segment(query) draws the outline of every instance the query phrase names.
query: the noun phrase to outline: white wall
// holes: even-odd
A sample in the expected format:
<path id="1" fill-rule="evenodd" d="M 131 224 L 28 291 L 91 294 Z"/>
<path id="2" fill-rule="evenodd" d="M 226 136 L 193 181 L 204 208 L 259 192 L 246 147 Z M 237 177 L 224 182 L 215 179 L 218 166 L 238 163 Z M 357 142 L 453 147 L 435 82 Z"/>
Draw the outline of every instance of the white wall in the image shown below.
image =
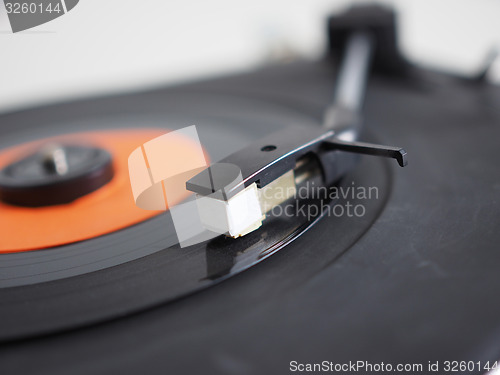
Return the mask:
<path id="1" fill-rule="evenodd" d="M 251 69 L 269 60 L 272 56 L 285 54 L 291 50 L 306 58 L 317 58 L 324 51 L 324 20 L 327 14 L 353 2 L 329 0 L 256 0 L 247 1 L 225 0 L 80 0 L 80 4 L 67 14 L 49 23 L 18 34 L 11 33 L 3 3 L 0 10 L 0 112 L 58 100 L 146 87 Z M 488 51 L 495 46 L 500 48 L 500 0 L 394 0 L 384 2 L 394 4 L 400 11 L 402 49 L 410 59 L 419 63 L 470 75 L 478 70 Z M 492 78 L 500 83 L 500 64 L 496 64 Z"/>

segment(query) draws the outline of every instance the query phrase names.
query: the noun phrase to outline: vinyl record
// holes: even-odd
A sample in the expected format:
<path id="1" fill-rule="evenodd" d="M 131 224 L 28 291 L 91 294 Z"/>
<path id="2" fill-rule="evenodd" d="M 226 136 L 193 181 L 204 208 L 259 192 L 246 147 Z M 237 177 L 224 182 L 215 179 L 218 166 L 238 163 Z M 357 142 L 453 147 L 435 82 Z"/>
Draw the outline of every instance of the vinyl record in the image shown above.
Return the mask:
<path id="1" fill-rule="evenodd" d="M 186 248 L 179 247 L 171 217 L 167 212 L 104 235 L 42 250 L 2 254 L 0 289 L 0 297 L 5 305 L 0 339 L 20 338 L 74 328 L 91 323 L 100 322 L 176 299 L 212 285 L 242 271 L 263 260 L 291 242 L 316 223 L 325 213 L 317 212 L 307 218 L 297 216 L 272 218 L 257 232 L 236 240 L 222 236 L 206 242 Z M 212 160 L 218 160 L 254 140 L 293 123 L 315 127 L 319 126 L 313 117 L 300 114 L 286 106 L 273 105 L 244 97 L 230 97 L 193 94 L 177 97 L 170 109 L 166 99 L 165 116 L 150 114 L 125 121 L 116 115 L 93 121 L 77 120 L 61 123 L 59 131 L 65 133 L 86 130 L 119 127 L 111 134 L 126 135 L 129 127 L 140 134 L 139 124 L 145 128 L 146 135 L 177 128 L 188 120 L 197 125 L 201 140 Z M 359 171 L 358 177 L 344 180 L 343 184 L 347 187 L 355 181 L 359 184 L 366 180 L 378 184 L 387 195 L 390 176 L 384 160 L 367 160 Z M 370 210 L 368 217 L 350 231 L 348 244 L 361 235 L 381 210 L 386 199 L 382 196 Z M 199 103 L 210 102 L 210 111 L 196 113 L 179 108 L 177 100 L 197 107 Z M 20 294 L 32 301 L 43 296 L 42 308 L 34 314 L 33 308 L 17 298 Z M 333 252 L 329 251 L 328 259 L 333 259 L 345 250 L 346 244 L 341 244 Z M 18 132 L 13 131 L 8 143 L 19 142 Z M 57 126 L 53 126 L 50 135 L 60 135 Z M 325 198 L 325 204 L 339 204 Z M 130 299 L 130 293 L 144 297 Z M 256 113 L 265 114 L 265 118 L 260 118 Z M 160 129 L 153 131 L 147 129 L 154 127 Z M 26 134 L 32 134 L 26 126 Z"/>

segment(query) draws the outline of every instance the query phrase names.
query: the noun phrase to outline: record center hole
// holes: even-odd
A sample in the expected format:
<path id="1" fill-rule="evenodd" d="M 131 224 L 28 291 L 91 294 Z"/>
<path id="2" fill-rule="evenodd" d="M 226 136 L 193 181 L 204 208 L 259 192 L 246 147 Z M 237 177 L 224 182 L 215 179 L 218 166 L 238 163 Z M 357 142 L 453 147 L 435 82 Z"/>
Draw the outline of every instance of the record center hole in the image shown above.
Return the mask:
<path id="1" fill-rule="evenodd" d="M 273 145 L 268 145 L 263 147 L 262 146 L 261 151 L 266 152 L 272 151 L 276 149 L 277 147 Z"/>

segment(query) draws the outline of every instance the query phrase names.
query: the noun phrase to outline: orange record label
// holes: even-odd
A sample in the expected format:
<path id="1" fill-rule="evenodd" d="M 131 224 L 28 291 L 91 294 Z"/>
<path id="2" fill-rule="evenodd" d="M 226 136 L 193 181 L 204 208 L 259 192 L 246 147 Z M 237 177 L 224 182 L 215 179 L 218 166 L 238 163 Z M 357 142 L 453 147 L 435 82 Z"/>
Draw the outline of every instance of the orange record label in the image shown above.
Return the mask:
<path id="1" fill-rule="evenodd" d="M 6 253 L 36 250 L 68 244 L 89 239 L 116 231 L 141 222 L 161 213 L 161 210 L 145 210 L 136 206 L 129 179 L 128 164 L 129 155 L 136 149 L 152 139 L 166 133 L 166 129 L 144 129 L 138 130 L 123 129 L 73 134 L 49 138 L 20 145 L 0 151 L 0 169 L 26 154 L 32 152 L 45 143 L 52 142 L 91 144 L 104 149 L 111 153 L 113 160 L 114 176 L 111 181 L 99 189 L 67 204 L 33 208 L 9 205 L 0 201 L 0 253 Z M 192 147 L 193 153 L 198 152 L 197 146 L 189 138 L 180 136 L 171 137 L 172 147 L 165 147 L 162 155 L 175 161 L 177 151 L 181 148 L 188 154 Z M 176 204 L 188 196 L 189 192 L 184 189 L 175 196 Z"/>

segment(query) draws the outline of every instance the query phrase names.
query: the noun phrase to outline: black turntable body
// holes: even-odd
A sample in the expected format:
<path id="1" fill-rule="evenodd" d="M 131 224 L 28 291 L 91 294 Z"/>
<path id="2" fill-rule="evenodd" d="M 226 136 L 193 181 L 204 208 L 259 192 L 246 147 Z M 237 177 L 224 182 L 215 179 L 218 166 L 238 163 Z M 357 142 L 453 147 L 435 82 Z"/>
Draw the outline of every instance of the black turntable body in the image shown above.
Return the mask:
<path id="1" fill-rule="evenodd" d="M 369 78 L 365 105 L 363 141 L 403 145 L 411 158 L 408 167 L 400 170 L 390 161 L 365 157 L 342 181 L 347 187 L 353 182 L 380 187 L 378 198 L 367 202 L 364 217 L 324 217 L 259 264 L 229 278 L 241 260 L 241 252 L 225 247 L 224 240 L 212 242 L 211 247 L 167 250 L 174 245 L 165 233 L 171 219 L 165 214 L 115 233 L 59 248 L 16 254 L 0 254 L 0 373 L 5 374 L 91 374 L 184 373 L 253 374 L 290 373 L 291 362 L 306 363 L 364 361 L 391 363 L 433 363 L 437 361 L 497 361 L 500 357 L 500 229 L 500 169 L 497 157 L 500 138 L 500 88 L 484 82 L 415 67 L 402 76 L 375 74 Z M 171 129 L 196 124 L 216 160 L 271 132 L 295 125 L 318 127 L 331 96 L 337 65 L 327 59 L 314 62 L 297 62 L 266 67 L 250 73 L 136 93 L 75 101 L 0 115 L 0 147 L 61 133 L 97 129 L 162 126 Z M 172 279 L 192 273 L 193 286 L 172 290 Z M 214 268 L 198 278 L 194 269 Z M 57 265 L 50 263 L 64 255 L 65 260 Z"/>

